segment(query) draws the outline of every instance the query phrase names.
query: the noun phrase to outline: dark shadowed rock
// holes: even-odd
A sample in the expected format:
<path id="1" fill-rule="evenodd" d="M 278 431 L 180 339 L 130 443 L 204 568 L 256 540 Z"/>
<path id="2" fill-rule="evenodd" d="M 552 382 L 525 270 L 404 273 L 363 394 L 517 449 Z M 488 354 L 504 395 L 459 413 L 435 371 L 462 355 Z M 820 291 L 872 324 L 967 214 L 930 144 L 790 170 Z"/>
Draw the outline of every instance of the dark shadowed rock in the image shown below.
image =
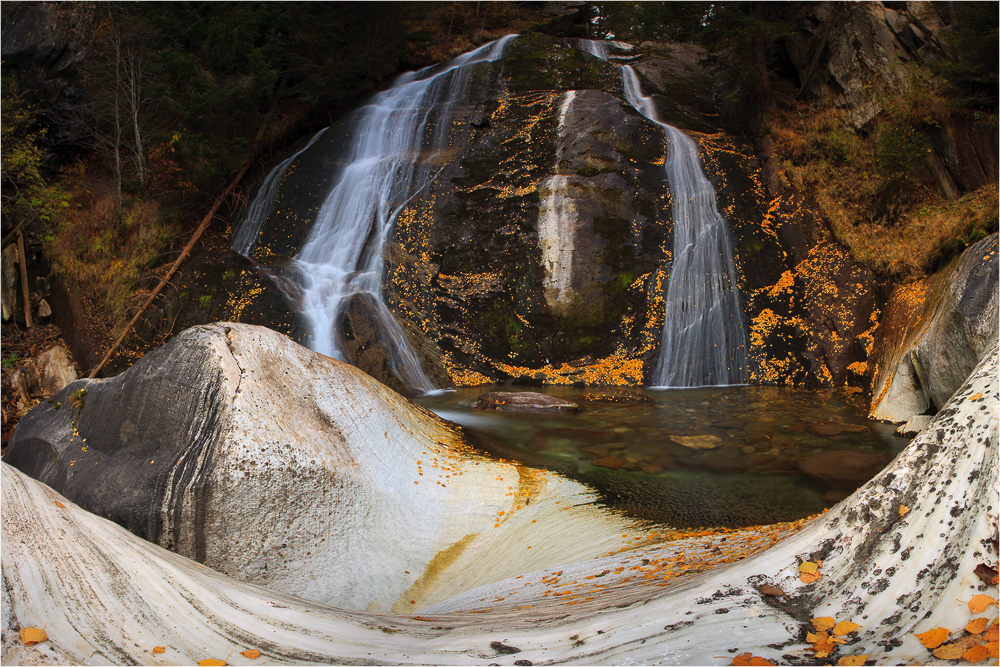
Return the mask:
<path id="1" fill-rule="evenodd" d="M 903 423 L 914 415 L 934 412 L 946 402 L 998 336 L 998 235 L 994 234 L 967 249 L 961 257 L 926 281 L 897 288 L 891 298 L 880 326 L 873 356 L 871 417 Z"/>
<path id="2" fill-rule="evenodd" d="M 575 412 L 579 411 L 579 405 L 570 401 L 535 392 L 492 392 L 480 396 L 475 408 L 481 410 L 493 410 L 515 412 Z"/>

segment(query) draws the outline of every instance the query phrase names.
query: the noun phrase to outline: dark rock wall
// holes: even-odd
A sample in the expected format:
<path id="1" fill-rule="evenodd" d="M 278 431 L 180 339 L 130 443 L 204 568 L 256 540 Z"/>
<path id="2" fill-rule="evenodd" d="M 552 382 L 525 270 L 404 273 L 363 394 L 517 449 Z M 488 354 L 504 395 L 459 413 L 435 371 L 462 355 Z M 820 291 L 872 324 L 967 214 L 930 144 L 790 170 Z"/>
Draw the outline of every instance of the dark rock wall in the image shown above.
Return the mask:
<path id="1" fill-rule="evenodd" d="M 624 99 L 619 67 L 589 55 L 570 42 L 535 34 L 518 38 L 507 57 L 475 67 L 467 99 L 457 106 L 448 150 L 435 158 L 441 169 L 434 182 L 401 210 L 386 249 L 385 297 L 436 381 L 442 385 L 496 382 L 643 384 L 656 361 L 663 320 L 663 302 L 672 240 L 670 190 L 663 168 L 667 147 L 662 129 L 636 112 Z M 819 227 L 799 197 L 769 195 L 751 146 L 723 130 L 718 85 L 704 50 L 686 45 L 645 45 L 632 58 L 646 93 L 652 94 L 662 118 L 688 131 L 699 144 L 706 173 L 715 183 L 719 208 L 731 225 L 752 348 L 752 376 L 755 383 L 843 384 L 849 366 L 865 356 L 857 337 L 870 327 L 871 277 L 833 244 L 815 253 Z M 350 119 L 319 140 L 287 174 L 253 256 L 272 276 L 285 274 L 339 166 Z M 363 370 L 400 390 L 373 324 L 371 304 L 355 299 L 341 318 L 348 355 Z M 567 215 L 558 231 L 545 218 L 556 196 Z M 296 290 L 287 283 L 293 310 Z"/>

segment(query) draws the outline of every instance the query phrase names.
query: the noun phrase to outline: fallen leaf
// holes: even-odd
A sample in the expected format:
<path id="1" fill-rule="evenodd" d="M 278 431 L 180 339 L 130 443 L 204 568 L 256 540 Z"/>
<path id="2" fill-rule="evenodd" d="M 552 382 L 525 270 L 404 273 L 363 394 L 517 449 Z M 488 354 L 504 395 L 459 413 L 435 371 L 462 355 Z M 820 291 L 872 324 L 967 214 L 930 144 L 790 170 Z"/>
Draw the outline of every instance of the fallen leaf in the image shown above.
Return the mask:
<path id="1" fill-rule="evenodd" d="M 165 647 L 159 646 L 154 646 L 152 650 L 153 655 L 154 654 L 161 654 L 165 653 Z"/>
<path id="2" fill-rule="evenodd" d="M 996 642 L 1000 637 L 1000 632 L 998 632 L 998 621 L 994 620 L 990 627 L 986 631 L 985 635 L 985 639 L 989 642 Z"/>
<path id="3" fill-rule="evenodd" d="M 968 400 L 977 400 L 983 397 L 983 395 L 981 392 L 977 392 L 977 393 L 969 397 Z"/>
<path id="4" fill-rule="evenodd" d="M 966 649 L 957 643 L 952 643 L 941 646 L 933 651 L 933 655 L 939 659 L 948 660 L 956 660 L 961 658 Z"/>
<path id="5" fill-rule="evenodd" d="M 259 650 L 255 649 L 252 649 L 244 651 L 240 654 L 249 659 L 254 659 L 258 658 L 261 654 Z"/>
<path id="6" fill-rule="evenodd" d="M 940 627 L 916 635 L 922 645 L 929 649 L 934 649 L 941 645 L 948 637 L 949 632 L 946 628 Z"/>
<path id="7" fill-rule="evenodd" d="M 968 605 L 973 614 L 978 614 L 984 612 L 989 606 L 997 604 L 996 600 L 989 596 L 983 594 L 979 594 L 974 596 L 969 602 Z"/>
<path id="8" fill-rule="evenodd" d="M 804 573 L 814 573 L 818 572 L 819 567 L 817 563 L 809 561 L 804 561 L 799 565 L 798 570 Z"/>
<path id="9" fill-rule="evenodd" d="M 750 652 L 745 652 L 733 658 L 732 665 L 743 667 L 750 666 L 759 667 L 772 666 L 776 664 L 760 657 L 753 656 Z"/>
<path id="10" fill-rule="evenodd" d="M 65 505 L 59 501 L 55 501 L 56 506 L 60 508 L 65 508 Z"/>
<path id="11" fill-rule="evenodd" d="M 998 585 L 998 570 L 984 563 L 979 563 L 974 570 L 974 573 L 982 579 L 986 583 L 990 585 Z"/>
<path id="12" fill-rule="evenodd" d="M 984 645 L 976 645 L 965 651 L 962 655 L 962 659 L 972 663 L 984 660 L 990 656 L 989 650 Z"/>
<path id="13" fill-rule="evenodd" d="M 837 623 L 831 631 L 832 634 L 836 636 L 845 635 L 863 627 L 855 623 L 847 621 L 843 621 L 838 623 Z"/>
<path id="14" fill-rule="evenodd" d="M 901 517 L 905 516 L 906 512 L 907 514 L 909 510 L 908 506 L 902 505 L 899 508 L 898 513 L 899 511 L 899 516 Z"/>
<path id="15" fill-rule="evenodd" d="M 965 631 L 971 634 L 980 634 L 986 629 L 989 624 L 989 618 L 976 618 L 969 622 L 965 628 Z"/>
<path id="16" fill-rule="evenodd" d="M 818 573 L 802 572 L 800 575 L 800 579 L 803 583 L 808 584 L 814 583 L 822 579 L 822 575 Z"/>
<path id="17" fill-rule="evenodd" d="M 759 591 L 763 594 L 768 596 L 777 597 L 785 596 L 785 593 L 781 589 L 770 584 L 764 584 L 759 587 Z"/>
<path id="18" fill-rule="evenodd" d="M 47 635 L 44 629 L 34 628 L 20 628 L 20 638 L 25 646 L 31 646 L 40 642 L 48 641 Z"/>
<path id="19" fill-rule="evenodd" d="M 984 645 L 989 653 L 989 657 L 994 658 L 1000 657 L 1000 643 L 997 641 L 991 641 Z"/>
<path id="20" fill-rule="evenodd" d="M 811 623 L 816 630 L 821 632 L 833 628 L 836 624 L 834 617 L 819 617 L 810 620 Z"/>
<path id="21" fill-rule="evenodd" d="M 199 661 L 198 665 L 205 667 L 216 666 L 224 666 L 228 664 L 226 661 L 215 659 L 204 659 Z"/>
<path id="22" fill-rule="evenodd" d="M 863 655 L 841 657 L 838 661 L 838 665 L 849 667 L 854 667 L 863 666 L 868 658 L 871 657 L 867 654 Z"/>

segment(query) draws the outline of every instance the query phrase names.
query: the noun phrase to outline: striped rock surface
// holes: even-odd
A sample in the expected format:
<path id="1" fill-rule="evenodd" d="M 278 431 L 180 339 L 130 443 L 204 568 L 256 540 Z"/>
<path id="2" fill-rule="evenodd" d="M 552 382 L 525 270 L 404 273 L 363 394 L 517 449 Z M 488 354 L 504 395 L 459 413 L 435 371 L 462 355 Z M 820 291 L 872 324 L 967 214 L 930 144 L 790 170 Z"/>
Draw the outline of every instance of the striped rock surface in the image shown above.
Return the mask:
<path id="1" fill-rule="evenodd" d="M 791 527 L 692 536 L 672 542 L 644 543 L 599 558 L 559 548 L 605 534 L 604 553 L 617 548 L 602 526 L 610 516 L 593 509 L 543 512 L 535 519 L 559 564 L 552 567 L 519 559 L 522 572 L 472 589 L 474 563 L 456 558 L 446 576 L 461 581 L 452 597 L 422 604 L 418 614 L 342 609 L 243 582 L 152 544 L 87 511 L 8 465 L 3 465 L 3 663 L 190 664 L 209 657 L 252 665 L 240 652 L 255 648 L 267 664 L 320 663 L 493 664 L 569 662 L 587 664 L 726 664 L 745 651 L 778 663 L 802 664 L 815 656 L 807 637 L 811 618 L 828 617 L 857 624 L 827 659 L 864 655 L 878 664 L 935 661 L 914 634 L 945 626 L 956 640 L 974 615 L 965 603 L 978 593 L 997 594 L 973 572 L 979 564 L 997 565 L 997 347 L 993 348 L 935 419 L 887 469 L 838 506 L 797 532 Z M 315 356 L 313 376 L 296 377 L 298 402 L 308 387 L 339 385 L 355 408 L 327 416 L 328 459 L 356 466 L 359 488 L 378 487 L 391 468 L 378 462 L 389 450 L 362 456 L 368 423 L 406 443 L 437 444 L 438 461 L 476 462 L 455 448 L 454 431 L 369 380 Z M 282 375 L 304 359 L 293 347 L 268 357 L 269 333 L 218 326 L 202 332 L 224 331 L 242 365 L 236 377 L 251 397 L 255 374 Z M 390 580 L 406 539 L 433 523 L 412 527 L 413 513 L 355 522 L 358 544 L 367 546 L 370 566 Z M 396 492 L 445 523 L 483 514 L 496 524 L 496 501 L 470 496 L 460 504 L 438 486 L 424 497 L 409 490 L 425 486 L 425 475 L 386 485 L 386 498 Z M 522 550 L 538 536 L 510 530 L 507 539 L 498 539 L 482 549 Z M 230 516 L 228 535 L 270 530 L 239 514 Z M 253 405 L 259 429 L 288 417 L 261 402 Z M 19 641 L 19 629 L 44 626 L 49 640 L 29 647 Z M 308 508 L 291 503 L 286 514 L 268 497 L 272 512 L 294 524 Z M 347 495 L 317 500 L 330 513 L 342 513 Z M 819 563 L 819 577 L 804 583 L 798 568 L 805 561 Z M 749 557 L 693 574 L 707 564 L 735 559 L 762 546 L 770 547 Z M 224 520 L 207 511 L 212 530 L 223 530 Z M 760 592 L 764 583 L 781 589 L 782 597 Z M 551 476 L 545 488 L 568 485 Z M 244 392 L 238 392 L 231 409 L 235 415 Z M 364 503 L 390 502 L 367 494 Z M 552 492 L 552 505 L 567 492 Z M 256 355 L 267 362 L 250 365 Z"/>

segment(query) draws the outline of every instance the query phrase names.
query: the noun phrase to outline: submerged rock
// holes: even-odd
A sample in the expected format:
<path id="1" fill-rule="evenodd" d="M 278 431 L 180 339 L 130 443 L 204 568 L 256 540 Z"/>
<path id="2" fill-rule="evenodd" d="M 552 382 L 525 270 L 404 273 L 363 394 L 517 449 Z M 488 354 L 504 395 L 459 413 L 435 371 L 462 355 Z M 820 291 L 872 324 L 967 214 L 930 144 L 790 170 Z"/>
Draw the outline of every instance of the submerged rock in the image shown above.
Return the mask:
<path id="1" fill-rule="evenodd" d="M 722 445 L 722 440 L 719 436 L 711 435 L 683 436 L 674 435 L 669 438 L 674 442 L 687 448 L 696 450 L 707 449 L 714 449 Z"/>
<path id="2" fill-rule="evenodd" d="M 818 452 L 801 457 L 797 462 L 798 468 L 805 474 L 814 478 L 826 486 L 844 489 L 852 489 L 872 478 L 885 467 L 888 461 L 886 456 L 876 453 L 868 453 L 846 450 L 830 450 Z"/>
<path id="3" fill-rule="evenodd" d="M 492 392 L 480 396 L 475 408 L 481 410 L 492 410 L 514 412 L 577 412 L 581 408 L 576 403 L 545 394 L 534 392 Z"/>

